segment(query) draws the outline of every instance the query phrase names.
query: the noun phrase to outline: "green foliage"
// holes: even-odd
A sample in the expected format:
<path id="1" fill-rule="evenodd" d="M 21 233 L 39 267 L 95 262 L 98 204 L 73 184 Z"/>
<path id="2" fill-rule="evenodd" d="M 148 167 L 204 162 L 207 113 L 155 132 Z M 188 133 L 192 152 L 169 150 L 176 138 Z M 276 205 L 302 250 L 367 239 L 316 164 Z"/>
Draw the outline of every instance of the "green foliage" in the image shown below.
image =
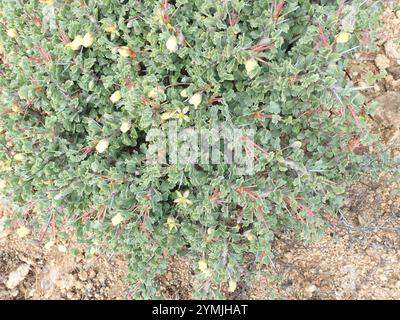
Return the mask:
<path id="1" fill-rule="evenodd" d="M 126 253 L 135 296 L 145 298 L 158 296 L 155 278 L 166 269 L 165 254 L 185 254 L 193 257 L 196 280 L 194 298 L 222 297 L 221 288 L 233 281 L 239 282 L 244 272 L 244 260 L 247 255 L 253 259 L 257 270 L 271 259 L 270 243 L 278 229 L 292 229 L 305 239 L 315 239 L 322 235 L 341 206 L 346 186 L 370 168 L 365 165 L 371 161 L 366 155 L 354 152 L 351 142 L 373 143 L 374 139 L 366 130 L 364 100 L 345 79 L 344 68 L 349 54 L 373 45 L 379 7 L 357 0 L 346 3 L 338 19 L 336 15 L 340 1 L 286 0 L 278 19 L 274 19 L 273 0 L 172 0 L 165 11 L 160 0 L 87 0 L 23 1 L 3 0 L 0 5 L 2 58 L 1 73 L 1 177 L 5 195 L 15 206 L 20 218 L 33 227 L 43 227 L 54 217 L 61 238 L 71 229 L 93 252 L 107 250 Z M 147 134 L 152 127 L 167 130 L 167 122 L 161 117 L 176 109 L 189 107 L 188 120 L 181 123 L 181 127 L 209 128 L 212 121 L 217 120 L 239 128 L 255 130 L 254 142 L 268 152 L 268 157 L 258 149 L 254 175 L 234 176 L 235 165 L 179 165 L 146 163 Z M 196 93 L 202 93 L 202 101 L 196 110 L 181 93 L 185 88 L 189 98 Z M 174 35 L 179 44 L 175 53 L 167 48 L 167 40 Z M 350 34 L 350 41 L 333 44 L 340 31 Z M 67 43 L 87 34 L 86 46 Z M 186 189 L 190 191 L 185 204 L 174 202 Z M 101 140 L 110 142 L 100 154 L 95 148 Z M 258 63 L 251 71 L 246 72 L 246 60 Z M 129 131 L 123 133 L 120 129 L 122 122 L 130 123 Z M 121 100 L 109 101 L 116 91 L 121 91 Z M 33 210 L 38 218 L 30 220 L 26 210 Z M 365 42 L 365 32 L 369 33 L 370 42 Z"/>

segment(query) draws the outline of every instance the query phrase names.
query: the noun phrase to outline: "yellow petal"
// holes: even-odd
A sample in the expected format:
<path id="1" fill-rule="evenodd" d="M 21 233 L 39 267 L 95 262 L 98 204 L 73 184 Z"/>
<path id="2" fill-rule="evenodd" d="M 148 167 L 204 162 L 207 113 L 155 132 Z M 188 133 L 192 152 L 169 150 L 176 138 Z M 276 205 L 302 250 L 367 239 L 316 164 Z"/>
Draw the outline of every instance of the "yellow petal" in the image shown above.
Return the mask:
<path id="1" fill-rule="evenodd" d="M 147 95 L 147 97 L 150 97 L 148 98 L 154 99 L 157 95 L 157 91 L 156 89 L 152 89 Z"/>
<path id="2" fill-rule="evenodd" d="M 24 154 L 17 153 L 19 154 L 15 154 L 14 157 L 15 160 L 21 162 L 25 160 L 25 158 Z"/>
<path id="3" fill-rule="evenodd" d="M 231 280 L 229 282 L 228 292 L 234 292 L 236 290 L 237 284 L 235 281 Z"/>
<path id="4" fill-rule="evenodd" d="M 251 233 L 248 233 L 246 237 L 248 241 L 252 242 L 253 241 L 256 239 L 255 235 Z"/>
<path id="5" fill-rule="evenodd" d="M 116 31 L 117 27 L 116 24 L 111 24 L 113 25 L 110 25 L 104 28 L 105 31 L 111 33 L 117 32 Z"/>
<path id="6" fill-rule="evenodd" d="M 54 0 L 39 0 L 40 3 L 48 5 L 53 5 L 54 4 Z"/>
<path id="7" fill-rule="evenodd" d="M 203 259 L 202 259 L 198 262 L 198 266 L 199 268 L 203 273 L 207 268 L 207 260 Z"/>
<path id="8" fill-rule="evenodd" d="M 102 153 L 106 151 L 109 145 L 109 140 L 107 139 L 103 139 L 99 141 L 96 146 L 96 149 L 98 153 Z"/>
<path id="9" fill-rule="evenodd" d="M 292 147 L 297 149 L 301 148 L 302 144 L 302 142 L 298 141 L 294 141 L 296 142 L 292 143 Z"/>
<path id="10" fill-rule="evenodd" d="M 181 97 L 186 98 L 188 97 L 188 93 L 186 89 L 182 90 L 180 93 Z"/>
<path id="11" fill-rule="evenodd" d="M 167 41 L 166 44 L 167 49 L 172 53 L 177 51 L 178 49 L 178 42 L 176 37 L 174 36 L 170 36 Z"/>
<path id="12" fill-rule="evenodd" d="M 202 95 L 198 93 L 195 94 L 190 98 L 189 103 L 195 107 L 196 110 L 197 108 L 200 104 L 202 100 Z"/>
<path id="13" fill-rule="evenodd" d="M 18 105 L 14 104 L 11 106 L 11 110 L 15 113 L 20 113 L 21 111 Z"/>
<path id="14" fill-rule="evenodd" d="M 170 217 L 167 218 L 167 222 L 166 224 L 168 227 L 169 231 L 170 231 L 176 227 L 177 227 L 177 223 L 175 219 L 176 218 Z"/>
<path id="15" fill-rule="evenodd" d="M 122 46 L 118 48 L 118 53 L 123 57 L 132 57 L 130 58 L 135 59 L 136 55 L 134 51 L 128 47 L 126 46 Z"/>
<path id="16" fill-rule="evenodd" d="M 11 161 L 7 160 L 3 160 L 5 161 L 0 161 L 0 172 L 8 171 L 12 170 L 11 165 Z"/>
<path id="17" fill-rule="evenodd" d="M 6 185 L 6 181 L 2 180 L 0 180 L 0 190 L 1 190 L 5 189 Z"/>
<path id="18" fill-rule="evenodd" d="M 350 34 L 346 32 L 340 32 L 336 37 L 336 42 L 339 43 L 347 43 L 350 39 Z"/>
<path id="19" fill-rule="evenodd" d="M 83 38 L 82 41 L 82 45 L 86 48 L 90 47 L 90 45 L 91 47 L 94 41 L 94 39 L 91 33 L 86 33 Z"/>
<path id="20" fill-rule="evenodd" d="M 176 112 L 175 110 L 171 111 L 168 111 L 164 113 L 160 116 L 161 118 L 161 120 L 165 121 L 173 117 Z"/>
<path id="21" fill-rule="evenodd" d="M 67 47 L 75 51 L 78 50 L 79 50 L 83 43 L 83 37 L 81 35 L 77 35 L 73 41 L 67 44 L 66 43 L 66 48 Z"/>
<path id="22" fill-rule="evenodd" d="M 24 226 L 19 227 L 16 231 L 16 235 L 17 233 L 18 237 L 23 238 L 29 234 L 30 232 L 30 230 Z"/>
<path id="23" fill-rule="evenodd" d="M 253 59 L 249 59 L 245 62 L 245 66 L 247 74 L 250 74 L 258 65 L 257 61 Z"/>
<path id="24" fill-rule="evenodd" d="M 117 226 L 118 225 L 124 220 L 121 214 L 119 213 L 115 215 L 111 220 L 113 226 Z"/>
<path id="25" fill-rule="evenodd" d="M 118 102 L 122 97 L 121 93 L 118 89 L 118 91 L 116 91 L 111 95 L 110 100 L 114 103 Z"/>
<path id="26" fill-rule="evenodd" d="M 122 122 L 122 123 L 120 127 L 120 131 L 124 133 L 128 132 L 129 131 L 131 127 L 131 123 L 129 121 L 126 121 Z"/>
<path id="27" fill-rule="evenodd" d="M 9 29 L 6 31 L 7 35 L 11 38 L 15 38 L 18 37 L 18 33 L 15 29 L 11 28 L 13 29 Z"/>

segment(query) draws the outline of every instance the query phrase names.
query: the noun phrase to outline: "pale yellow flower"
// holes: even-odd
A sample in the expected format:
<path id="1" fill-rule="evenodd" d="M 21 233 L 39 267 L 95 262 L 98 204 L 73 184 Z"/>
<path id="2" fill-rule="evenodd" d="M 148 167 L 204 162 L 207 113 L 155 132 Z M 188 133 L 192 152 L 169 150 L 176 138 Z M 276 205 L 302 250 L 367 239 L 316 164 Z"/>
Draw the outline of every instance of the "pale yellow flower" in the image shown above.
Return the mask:
<path id="1" fill-rule="evenodd" d="M 21 111 L 21 110 L 18 105 L 14 104 L 11 106 L 11 110 L 15 113 L 20 113 Z"/>
<path id="2" fill-rule="evenodd" d="M 157 90 L 153 89 L 147 94 L 148 99 L 149 98 L 154 99 L 157 95 Z"/>
<path id="3" fill-rule="evenodd" d="M 249 59 L 247 60 L 246 60 L 245 64 L 245 68 L 248 75 L 250 75 L 253 70 L 255 70 L 256 67 L 257 69 L 258 63 L 255 59 Z"/>
<path id="4" fill-rule="evenodd" d="M 199 270 L 203 272 L 207 270 L 208 265 L 207 264 L 207 260 L 203 259 L 202 259 L 198 262 L 198 266 Z"/>
<path id="5" fill-rule="evenodd" d="M 18 33 L 15 29 L 11 28 L 12 29 L 8 29 L 6 32 L 8 37 L 9 36 L 11 38 L 16 38 L 18 37 Z"/>
<path id="6" fill-rule="evenodd" d="M 251 242 L 253 242 L 256 238 L 254 234 L 250 233 L 249 232 L 246 236 L 247 240 Z"/>
<path id="7" fill-rule="evenodd" d="M 94 42 L 94 38 L 92 34 L 90 33 L 86 33 L 83 38 L 82 41 L 82 45 L 86 48 L 87 48 L 91 47 Z"/>
<path id="8" fill-rule="evenodd" d="M 5 180 L 0 180 L 0 190 L 6 189 L 5 188 L 7 184 Z"/>
<path id="9" fill-rule="evenodd" d="M 236 290 L 237 286 L 237 285 L 236 281 L 230 280 L 228 284 L 228 292 L 234 292 Z"/>
<path id="10" fill-rule="evenodd" d="M 19 227 L 16 231 L 16 235 L 17 233 L 18 237 L 23 238 L 27 236 L 30 232 L 30 231 L 27 227 L 23 226 Z"/>
<path id="11" fill-rule="evenodd" d="M 297 149 L 301 148 L 302 144 L 302 142 L 298 141 L 294 141 L 296 142 L 292 143 L 292 147 L 296 149 Z"/>
<path id="12" fill-rule="evenodd" d="M 197 108 L 200 104 L 202 100 L 202 95 L 199 93 L 194 94 L 189 100 L 189 103 L 195 107 L 196 110 Z"/>
<path id="13" fill-rule="evenodd" d="M 9 171 L 12 169 L 11 166 L 11 161 L 9 160 L 5 160 L 1 161 L 0 159 L 0 172 Z"/>
<path id="14" fill-rule="evenodd" d="M 175 115 L 177 111 L 175 110 L 171 110 L 166 112 L 165 112 L 160 116 L 162 121 L 165 121 L 171 118 Z"/>
<path id="15" fill-rule="evenodd" d="M 128 47 L 126 46 L 120 46 L 122 47 L 118 47 L 118 53 L 123 57 L 131 57 L 133 60 L 136 56 L 136 55 L 134 51 Z"/>
<path id="16" fill-rule="evenodd" d="M 83 43 L 83 37 L 81 35 L 77 35 L 73 41 L 67 44 L 66 43 L 66 47 L 74 51 L 75 51 L 79 50 Z"/>
<path id="17" fill-rule="evenodd" d="M 48 5 L 53 5 L 54 4 L 54 0 L 39 0 L 40 3 Z"/>
<path id="18" fill-rule="evenodd" d="M 111 33 L 115 33 L 117 28 L 117 26 L 114 22 L 114 24 L 109 25 L 104 28 L 105 31 Z"/>
<path id="19" fill-rule="evenodd" d="M 14 157 L 15 160 L 21 162 L 25 160 L 25 158 L 24 154 L 18 153 L 19 154 L 15 154 Z"/>
<path id="20" fill-rule="evenodd" d="M 339 43 L 347 43 L 350 39 L 350 34 L 346 32 L 340 32 L 336 37 L 336 42 Z"/>
<path id="21" fill-rule="evenodd" d="M 176 52 L 178 49 L 178 42 L 176 37 L 172 35 L 172 36 L 169 37 L 166 43 L 166 48 L 172 53 Z"/>
<path id="22" fill-rule="evenodd" d="M 96 149 L 98 153 L 102 153 L 106 151 L 109 145 L 109 140 L 107 139 L 103 139 L 99 141 L 96 146 Z"/>
<path id="23" fill-rule="evenodd" d="M 188 91 L 185 89 L 180 92 L 181 97 L 186 98 L 188 97 Z"/>
<path id="24" fill-rule="evenodd" d="M 125 133 L 129 131 L 131 127 L 131 123 L 128 121 L 123 121 L 120 127 L 120 131 L 123 133 Z"/>
<path id="25" fill-rule="evenodd" d="M 178 191 L 176 191 L 178 198 L 173 201 L 178 205 L 186 207 L 187 205 L 191 205 L 192 203 L 193 202 L 189 200 L 188 197 L 190 193 L 188 190 L 184 192 L 183 195 Z"/>
<path id="26" fill-rule="evenodd" d="M 121 100 L 122 96 L 120 91 L 118 91 L 120 90 L 116 91 L 111 95 L 110 100 L 114 103 L 116 103 Z"/>
<path id="27" fill-rule="evenodd" d="M 167 223 L 166 221 L 165 226 L 167 226 L 169 230 L 170 233 L 172 230 L 177 228 L 179 224 L 177 223 L 176 219 L 172 217 L 168 217 L 167 219 Z"/>
<path id="28" fill-rule="evenodd" d="M 176 109 L 175 118 L 178 119 L 178 123 L 183 123 L 183 121 L 190 121 L 190 118 L 185 114 L 187 114 L 189 110 L 190 109 L 186 107 L 182 110 L 179 108 Z"/>
<path id="29" fill-rule="evenodd" d="M 121 214 L 119 213 L 115 215 L 111 220 L 112 225 L 115 226 L 119 225 L 124 219 L 123 218 Z"/>

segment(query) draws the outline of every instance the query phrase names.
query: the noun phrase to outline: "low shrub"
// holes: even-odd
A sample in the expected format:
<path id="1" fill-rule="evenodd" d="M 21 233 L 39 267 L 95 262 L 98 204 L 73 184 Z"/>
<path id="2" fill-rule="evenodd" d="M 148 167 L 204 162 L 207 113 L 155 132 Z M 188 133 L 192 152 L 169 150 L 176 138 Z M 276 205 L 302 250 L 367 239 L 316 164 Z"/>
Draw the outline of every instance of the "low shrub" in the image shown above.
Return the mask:
<path id="1" fill-rule="evenodd" d="M 166 269 L 166 256 L 178 254 L 192 257 L 196 278 L 193 298 L 222 298 L 225 292 L 233 292 L 246 271 L 244 259 L 251 260 L 255 274 L 272 259 L 270 242 L 278 230 L 292 230 L 305 239 L 316 239 L 334 223 L 342 205 L 346 186 L 364 174 L 376 170 L 370 151 L 377 138 L 366 128 L 366 117 L 376 109 L 376 104 L 366 105 L 358 90 L 345 78 L 346 61 L 353 52 L 372 48 L 378 21 L 379 4 L 370 4 L 366 1 L 260 0 L 102 0 L 4 0 L 0 2 L 1 24 L 1 156 L 0 169 L 2 193 L 15 208 L 17 221 L 37 232 L 38 240 L 55 241 L 70 237 L 71 230 L 92 254 L 108 251 L 126 253 L 134 295 L 138 298 L 155 298 L 158 293 L 156 277 Z M 205 142 L 234 151 L 232 162 L 217 151 L 220 162 L 201 162 L 189 157 L 183 162 L 171 155 L 172 145 L 185 148 L 187 132 L 209 132 Z M 170 145 L 155 142 L 160 135 L 170 138 L 172 123 L 180 131 Z M 244 162 L 238 162 L 240 151 L 251 160 L 250 171 L 241 172 Z M 222 124 L 228 130 L 226 136 L 212 129 Z M 239 135 L 232 135 L 232 128 L 239 130 Z"/>

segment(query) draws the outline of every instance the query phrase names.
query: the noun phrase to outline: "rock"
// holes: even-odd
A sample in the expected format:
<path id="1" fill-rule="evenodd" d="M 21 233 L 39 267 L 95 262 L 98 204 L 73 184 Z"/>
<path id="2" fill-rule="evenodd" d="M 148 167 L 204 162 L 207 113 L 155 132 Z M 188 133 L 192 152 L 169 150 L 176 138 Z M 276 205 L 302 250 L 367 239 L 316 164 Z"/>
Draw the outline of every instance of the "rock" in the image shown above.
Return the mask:
<path id="1" fill-rule="evenodd" d="M 51 265 L 47 265 L 43 268 L 42 277 L 40 281 L 40 285 L 43 290 L 48 291 L 52 290 L 56 285 L 59 275 L 59 268 L 56 266 Z"/>
<path id="2" fill-rule="evenodd" d="M 19 290 L 17 289 L 11 290 L 11 293 L 10 293 L 13 298 L 17 297 L 19 293 Z"/>
<path id="3" fill-rule="evenodd" d="M 96 273 L 92 268 L 89 273 L 89 278 L 92 279 L 96 277 Z"/>
<path id="4" fill-rule="evenodd" d="M 364 226 L 368 224 L 369 220 L 367 216 L 362 214 L 359 214 L 357 218 L 358 222 L 358 223 L 360 226 Z"/>
<path id="5" fill-rule="evenodd" d="M 385 94 L 377 98 L 377 102 L 379 103 L 379 106 L 374 117 L 377 121 L 382 122 L 382 124 L 386 126 L 390 126 L 399 127 L 400 125 L 400 92 L 392 92 L 390 91 Z"/>
<path id="6" fill-rule="evenodd" d="M 82 270 L 79 274 L 79 276 L 78 274 L 80 280 L 83 281 L 87 281 L 88 277 L 88 273 L 87 272 Z"/>
<path id="7" fill-rule="evenodd" d="M 284 258 L 285 257 L 287 261 L 291 261 L 293 258 L 293 254 L 291 252 L 287 252 L 284 254 Z"/>
<path id="8" fill-rule="evenodd" d="M 105 280 L 105 276 L 99 273 L 97 276 L 97 280 L 102 284 L 104 284 L 106 279 Z"/>
<path id="9" fill-rule="evenodd" d="M 75 285 L 76 289 L 80 289 L 79 290 L 83 288 L 83 283 L 79 281 L 78 282 L 77 281 Z"/>
<path id="10" fill-rule="evenodd" d="M 311 298 L 313 295 L 313 294 L 317 289 L 317 287 L 313 284 L 307 284 L 304 289 L 305 294 L 307 298 Z"/>
<path id="11" fill-rule="evenodd" d="M 67 252 L 67 248 L 63 245 L 59 245 L 58 247 L 58 251 L 62 253 L 66 253 Z"/>
<path id="12" fill-rule="evenodd" d="M 386 55 L 390 58 L 392 59 L 399 60 L 400 58 L 400 45 L 397 44 L 393 41 L 395 40 L 390 40 L 386 42 L 384 46 Z"/>
<path id="13" fill-rule="evenodd" d="M 382 273 L 379 277 L 379 279 L 383 282 L 387 282 L 388 280 L 387 276 L 383 274 Z"/>
<path id="14" fill-rule="evenodd" d="M 375 59 L 375 63 L 377 67 L 381 70 L 383 70 L 389 67 L 390 65 L 390 59 L 388 59 L 385 55 L 381 54 L 378 54 Z"/>
<path id="15" fill-rule="evenodd" d="M 9 276 L 6 286 L 9 289 L 13 289 L 17 287 L 26 277 L 28 274 L 30 270 L 30 266 L 27 264 L 22 264 L 14 271 L 9 274 Z"/>

